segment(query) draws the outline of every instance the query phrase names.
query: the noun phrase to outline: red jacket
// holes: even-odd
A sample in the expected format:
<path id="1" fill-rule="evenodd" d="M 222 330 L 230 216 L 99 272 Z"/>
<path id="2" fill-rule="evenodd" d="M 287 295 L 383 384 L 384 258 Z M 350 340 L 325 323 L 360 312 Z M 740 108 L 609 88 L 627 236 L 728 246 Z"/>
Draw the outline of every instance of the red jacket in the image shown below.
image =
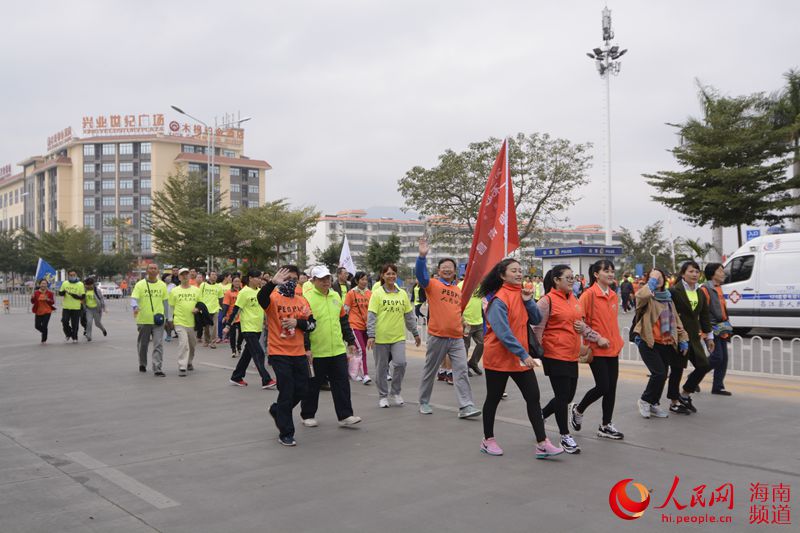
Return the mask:
<path id="1" fill-rule="evenodd" d="M 37 315 L 51 314 L 55 309 L 54 293 L 48 289 L 43 293 L 38 289 L 31 295 L 32 312 Z"/>

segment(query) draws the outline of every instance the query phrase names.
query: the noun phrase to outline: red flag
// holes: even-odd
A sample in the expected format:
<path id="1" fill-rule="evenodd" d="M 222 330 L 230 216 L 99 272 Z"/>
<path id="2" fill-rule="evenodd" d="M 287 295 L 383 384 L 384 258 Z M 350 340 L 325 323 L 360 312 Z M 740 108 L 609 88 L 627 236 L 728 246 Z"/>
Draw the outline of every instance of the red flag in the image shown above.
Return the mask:
<path id="1" fill-rule="evenodd" d="M 508 161 L 508 141 L 505 139 L 489 176 L 479 211 L 463 284 L 461 306 L 463 312 L 471 295 L 488 272 L 500 261 L 520 245 L 512 186 Z"/>

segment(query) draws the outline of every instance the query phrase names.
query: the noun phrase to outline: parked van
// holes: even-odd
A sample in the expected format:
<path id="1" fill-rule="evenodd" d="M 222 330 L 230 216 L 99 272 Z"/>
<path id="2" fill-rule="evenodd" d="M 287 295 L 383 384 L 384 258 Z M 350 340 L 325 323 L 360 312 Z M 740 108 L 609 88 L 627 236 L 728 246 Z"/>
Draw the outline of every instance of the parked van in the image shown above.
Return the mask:
<path id="1" fill-rule="evenodd" d="M 724 266 L 726 278 L 722 287 L 727 303 L 727 307 L 731 322 L 737 333 L 744 334 L 751 328 L 791 328 L 800 329 L 800 232 L 762 236 L 748 242 L 731 255 Z"/>

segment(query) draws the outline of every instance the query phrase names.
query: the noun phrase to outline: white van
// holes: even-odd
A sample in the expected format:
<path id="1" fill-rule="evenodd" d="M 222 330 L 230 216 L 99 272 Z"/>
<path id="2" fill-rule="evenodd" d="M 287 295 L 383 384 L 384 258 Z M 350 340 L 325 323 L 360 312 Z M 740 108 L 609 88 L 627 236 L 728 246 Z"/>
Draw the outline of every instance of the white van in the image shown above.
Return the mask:
<path id="1" fill-rule="evenodd" d="M 744 334 L 751 328 L 793 328 L 800 329 L 800 232 L 762 236 L 748 242 L 729 257 L 724 266 L 726 278 L 722 287 L 727 303 L 727 308 L 731 323 L 738 333 Z"/>

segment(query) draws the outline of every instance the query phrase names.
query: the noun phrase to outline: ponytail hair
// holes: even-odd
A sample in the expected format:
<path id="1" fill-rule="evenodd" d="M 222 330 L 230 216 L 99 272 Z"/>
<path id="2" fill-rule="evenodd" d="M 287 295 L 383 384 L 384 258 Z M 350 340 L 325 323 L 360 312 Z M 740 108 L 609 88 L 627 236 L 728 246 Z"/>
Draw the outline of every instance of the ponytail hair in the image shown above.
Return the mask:
<path id="1" fill-rule="evenodd" d="M 552 267 L 546 274 L 543 282 L 544 286 L 544 290 L 545 294 L 549 292 L 555 285 L 555 279 L 561 277 L 564 271 L 571 270 L 570 266 L 564 264 L 560 264 Z"/>
<path id="2" fill-rule="evenodd" d="M 612 270 L 615 270 L 614 264 L 611 260 L 607 259 L 601 259 L 590 265 L 588 275 L 589 273 L 589 281 L 588 288 L 595 284 L 596 281 L 595 274 L 609 268 Z"/>

